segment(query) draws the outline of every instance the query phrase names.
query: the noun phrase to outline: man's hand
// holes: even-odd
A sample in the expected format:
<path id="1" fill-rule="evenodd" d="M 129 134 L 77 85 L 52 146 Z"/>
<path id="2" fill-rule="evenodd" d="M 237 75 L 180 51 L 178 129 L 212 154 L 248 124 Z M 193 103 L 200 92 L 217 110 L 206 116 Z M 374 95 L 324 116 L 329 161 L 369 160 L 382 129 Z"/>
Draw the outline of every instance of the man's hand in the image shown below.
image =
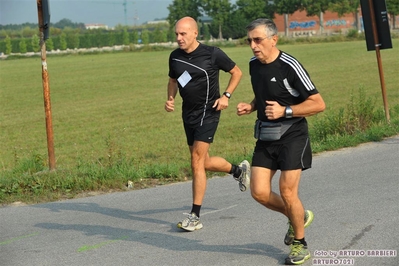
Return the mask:
<path id="1" fill-rule="evenodd" d="M 165 109 L 167 112 L 171 112 L 174 111 L 174 98 L 171 96 L 168 97 L 170 98 L 166 101 L 165 105 Z"/>
<path id="2" fill-rule="evenodd" d="M 265 116 L 266 114 L 267 119 L 272 120 L 274 120 L 285 116 L 285 106 L 283 106 L 279 105 L 279 103 L 275 101 L 266 101 Z"/>
<path id="3" fill-rule="evenodd" d="M 240 116 L 244 115 L 249 114 L 252 112 L 252 108 L 251 104 L 245 103 L 239 103 L 237 106 L 237 115 Z"/>
<path id="4" fill-rule="evenodd" d="M 216 111 L 218 111 L 226 109 L 228 106 L 228 101 L 229 99 L 227 97 L 223 96 L 221 98 L 217 99 L 212 107 L 215 108 L 216 106 Z"/>

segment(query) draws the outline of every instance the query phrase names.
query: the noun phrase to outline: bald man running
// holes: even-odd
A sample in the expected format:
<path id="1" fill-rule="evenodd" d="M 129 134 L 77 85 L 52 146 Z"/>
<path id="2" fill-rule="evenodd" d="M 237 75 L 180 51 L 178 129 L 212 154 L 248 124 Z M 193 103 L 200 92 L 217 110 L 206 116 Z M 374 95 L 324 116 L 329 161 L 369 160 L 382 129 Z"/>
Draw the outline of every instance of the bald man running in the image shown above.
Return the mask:
<path id="1" fill-rule="evenodd" d="M 182 106 L 182 116 L 187 142 L 191 156 L 191 165 L 193 177 L 192 187 L 193 199 L 191 211 L 185 219 L 176 225 L 183 230 L 189 231 L 200 230 L 203 226 L 200 220 L 200 211 L 205 194 L 207 181 L 206 176 L 206 171 L 230 173 L 239 183 L 240 190 L 244 191 L 249 187 L 250 179 L 250 165 L 246 160 L 238 165 L 231 164 L 223 158 L 214 156 L 210 157 L 208 152 L 210 145 L 213 141 L 219 122 L 221 111 L 228 107 L 230 98 L 240 81 L 242 73 L 238 66 L 219 48 L 205 45 L 197 42 L 198 30 L 196 21 L 190 17 L 185 17 L 176 22 L 175 29 L 176 38 L 179 48 L 170 53 L 169 62 L 169 81 L 167 87 L 167 100 L 165 104 L 165 110 L 170 113 L 175 109 L 174 104 L 175 98 L 178 90 L 183 101 Z M 219 81 L 219 70 L 230 73 L 231 77 L 224 93 L 220 96 Z"/>

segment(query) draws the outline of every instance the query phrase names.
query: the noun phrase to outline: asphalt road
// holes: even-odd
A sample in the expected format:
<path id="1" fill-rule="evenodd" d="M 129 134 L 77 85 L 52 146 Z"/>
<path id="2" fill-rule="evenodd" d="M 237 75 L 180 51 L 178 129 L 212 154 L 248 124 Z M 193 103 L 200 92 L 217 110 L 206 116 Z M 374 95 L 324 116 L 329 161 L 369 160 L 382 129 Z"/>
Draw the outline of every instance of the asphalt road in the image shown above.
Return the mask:
<path id="1" fill-rule="evenodd" d="M 204 228 L 194 232 L 182 232 L 174 226 L 191 208 L 191 182 L 181 183 L 140 190 L 135 190 L 51 203 L 16 207 L 12 206 L 0 208 L 0 265 L 156 265 L 281 265 L 289 250 L 282 242 L 288 225 L 285 217 L 262 207 L 252 199 L 249 192 L 240 192 L 237 184 L 231 176 L 210 179 L 206 196 L 201 213 Z M 305 207 L 315 212 L 315 221 L 306 231 L 306 238 L 313 257 L 304 265 L 390 265 L 399 266 L 398 250 L 399 244 L 398 230 L 399 218 L 399 136 L 376 143 L 367 143 L 358 147 L 323 153 L 314 157 L 313 168 L 304 172 L 301 182 L 300 195 Z M 274 178 L 275 187 L 279 178 Z"/>

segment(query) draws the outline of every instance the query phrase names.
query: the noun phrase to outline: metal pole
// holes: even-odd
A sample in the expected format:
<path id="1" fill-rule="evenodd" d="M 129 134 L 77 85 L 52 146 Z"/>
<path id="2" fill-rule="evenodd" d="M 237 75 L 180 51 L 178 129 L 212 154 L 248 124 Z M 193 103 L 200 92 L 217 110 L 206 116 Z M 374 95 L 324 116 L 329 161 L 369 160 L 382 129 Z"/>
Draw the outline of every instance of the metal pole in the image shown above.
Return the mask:
<path id="1" fill-rule="evenodd" d="M 379 41 L 377 28 L 375 14 L 373 2 L 373 0 L 369 0 L 370 14 L 372 26 L 374 41 L 375 47 L 378 66 L 380 79 L 382 94 L 384 106 L 385 113 L 387 122 L 390 123 L 390 118 L 388 104 L 386 93 L 386 89 L 385 84 L 383 69 L 380 52 L 380 45 Z"/>
<path id="2" fill-rule="evenodd" d="M 45 114 L 46 127 L 47 139 L 48 152 L 49 162 L 49 170 L 55 170 L 55 156 L 54 149 L 53 132 L 51 110 L 50 93 L 48 71 L 47 72 L 46 51 L 46 47 L 44 38 L 43 21 L 42 0 L 37 0 L 38 16 L 38 20 L 40 32 L 41 61 L 42 63 L 42 77 L 43 91 Z"/>

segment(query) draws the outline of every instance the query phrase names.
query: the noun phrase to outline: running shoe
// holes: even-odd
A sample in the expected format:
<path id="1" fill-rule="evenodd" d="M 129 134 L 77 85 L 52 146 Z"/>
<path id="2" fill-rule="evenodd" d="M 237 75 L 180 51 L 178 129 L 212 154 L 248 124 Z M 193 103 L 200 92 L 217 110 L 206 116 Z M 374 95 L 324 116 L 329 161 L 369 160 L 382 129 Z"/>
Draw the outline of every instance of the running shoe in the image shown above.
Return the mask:
<path id="1" fill-rule="evenodd" d="M 243 192 L 247 190 L 248 187 L 249 189 L 250 183 L 250 177 L 251 171 L 249 162 L 246 159 L 239 164 L 239 167 L 242 171 L 240 176 L 236 178 L 237 177 L 233 177 L 238 181 L 239 185 L 239 189 Z"/>
<path id="2" fill-rule="evenodd" d="M 200 220 L 195 213 L 190 213 L 185 219 L 177 224 L 177 227 L 187 231 L 193 232 L 192 231 L 201 229 L 203 226 L 203 225 Z"/>
<path id="3" fill-rule="evenodd" d="M 294 230 L 290 221 L 288 221 L 289 228 L 285 236 L 284 243 L 287 245 L 291 245 L 294 240 Z M 314 218 L 314 216 L 313 212 L 309 210 L 305 210 L 305 220 L 304 227 L 307 228 L 312 222 Z"/>
<path id="4" fill-rule="evenodd" d="M 289 255 L 288 256 L 285 260 L 285 265 L 299 265 L 304 263 L 305 261 L 311 257 L 311 255 L 307 247 L 307 246 L 304 245 L 299 241 L 294 240 L 290 247 L 291 250 Z"/>

